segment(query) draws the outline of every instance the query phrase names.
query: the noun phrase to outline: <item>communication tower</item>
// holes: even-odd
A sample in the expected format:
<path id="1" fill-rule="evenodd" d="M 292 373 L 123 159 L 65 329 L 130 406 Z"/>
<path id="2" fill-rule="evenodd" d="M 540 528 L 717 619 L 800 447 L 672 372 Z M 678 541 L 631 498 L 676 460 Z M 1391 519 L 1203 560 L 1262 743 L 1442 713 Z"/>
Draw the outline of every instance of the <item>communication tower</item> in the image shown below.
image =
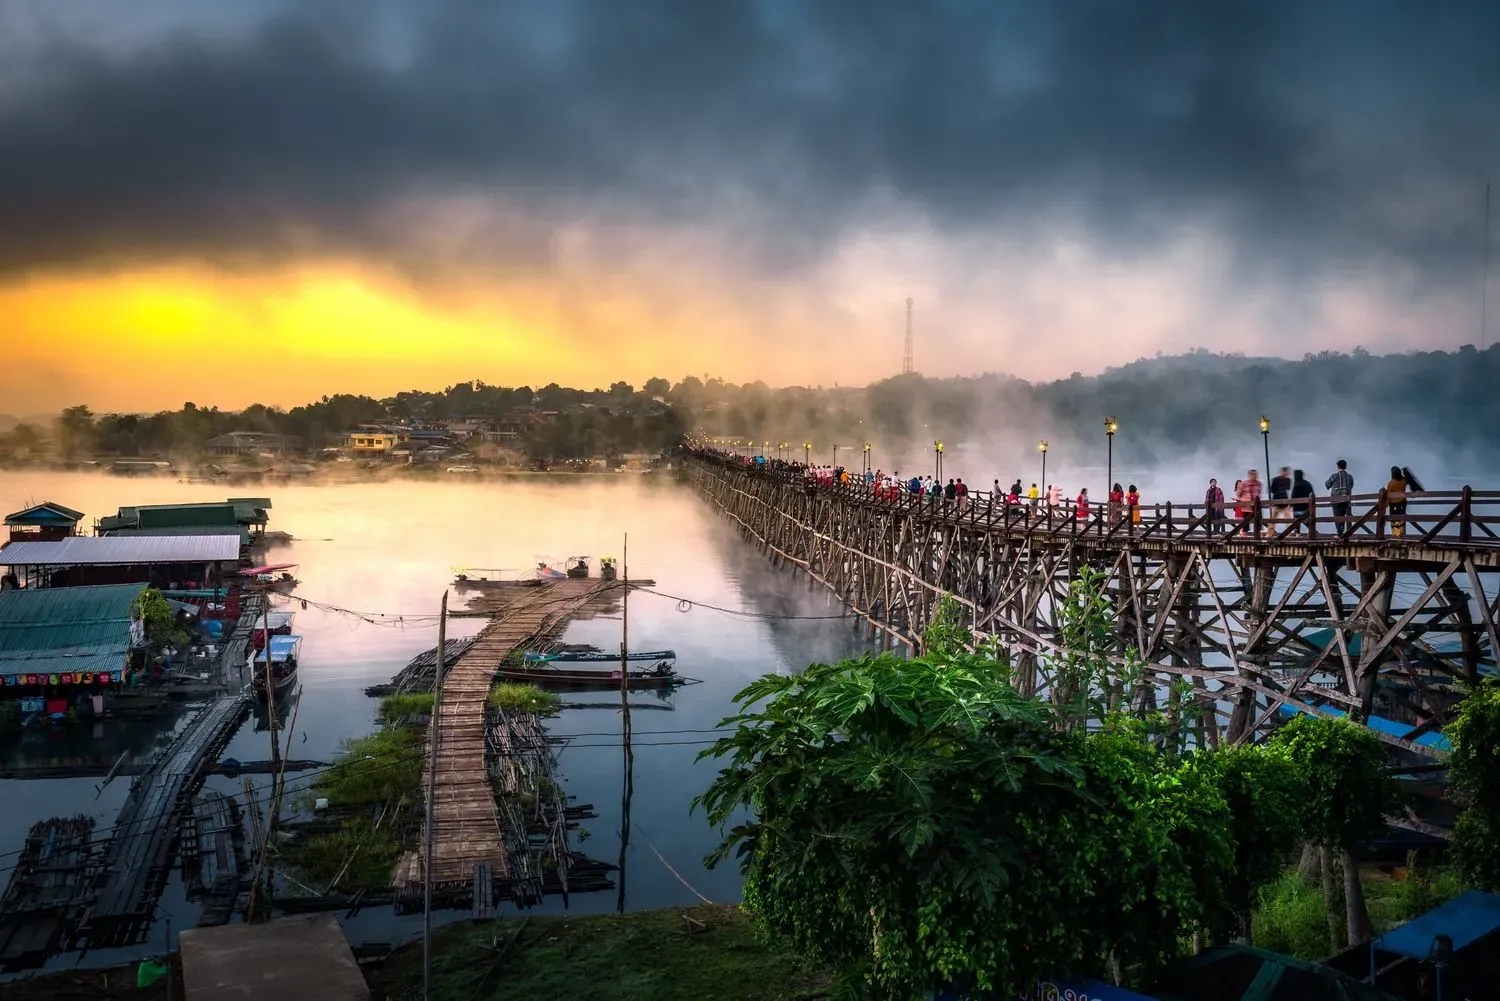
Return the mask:
<path id="1" fill-rule="evenodd" d="M 914 372 L 913 347 L 913 299 L 909 297 L 906 300 L 906 320 L 902 374 L 909 375 Z"/>

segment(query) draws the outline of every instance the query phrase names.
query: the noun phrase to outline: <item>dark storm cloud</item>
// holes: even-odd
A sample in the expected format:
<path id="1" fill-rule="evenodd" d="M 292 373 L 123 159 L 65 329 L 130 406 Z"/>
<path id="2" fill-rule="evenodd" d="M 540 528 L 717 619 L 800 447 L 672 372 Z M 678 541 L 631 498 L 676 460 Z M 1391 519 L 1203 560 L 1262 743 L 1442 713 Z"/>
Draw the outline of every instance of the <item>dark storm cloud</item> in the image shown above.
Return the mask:
<path id="1" fill-rule="evenodd" d="M 121 53 L 59 42 L 6 56 L 32 72 L 0 94 L 0 269 L 189 255 L 234 262 L 322 249 L 362 251 L 420 268 L 411 217 L 390 210 L 409 199 L 475 194 L 521 211 L 479 229 L 463 250 L 531 261 L 544 257 L 549 226 L 574 219 L 727 226 L 735 241 L 772 267 L 808 263 L 851 226 L 879 226 L 864 213 L 873 194 L 892 194 L 943 228 L 992 227 L 1020 237 L 1069 217 L 1126 254 L 1148 247 L 1185 220 L 1222 228 L 1252 265 L 1300 270 L 1319 258 L 1348 263 L 1393 256 L 1439 275 L 1473 271 L 1482 178 L 1498 157 L 1500 5 L 1362 3 L 1011 3 L 581 1 L 570 3 L 309 4 L 230 39 L 180 31 Z"/>

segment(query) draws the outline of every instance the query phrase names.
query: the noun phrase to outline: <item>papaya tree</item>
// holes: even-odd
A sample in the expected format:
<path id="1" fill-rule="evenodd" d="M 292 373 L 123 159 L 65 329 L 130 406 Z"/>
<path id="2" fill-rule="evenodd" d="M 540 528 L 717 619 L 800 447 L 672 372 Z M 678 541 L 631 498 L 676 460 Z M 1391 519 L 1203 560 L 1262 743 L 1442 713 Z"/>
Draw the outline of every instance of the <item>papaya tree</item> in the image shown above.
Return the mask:
<path id="1" fill-rule="evenodd" d="M 1328 716 L 1299 715 L 1278 729 L 1269 740 L 1272 747 L 1286 751 L 1295 766 L 1301 793 L 1296 799 L 1300 810 L 1300 827 L 1304 840 L 1318 848 L 1323 855 L 1325 902 L 1329 910 L 1330 932 L 1336 945 L 1340 942 L 1331 890 L 1332 857 L 1337 855 L 1343 866 L 1347 943 L 1365 942 L 1373 932 L 1352 848 L 1385 829 L 1385 817 L 1400 807 L 1399 789 L 1387 769 L 1385 746 L 1368 730 L 1347 720 Z"/>
<path id="2" fill-rule="evenodd" d="M 1452 795 L 1464 807 L 1454 828 L 1453 840 L 1462 874 L 1474 886 L 1491 892 L 1500 891 L 1500 684 L 1489 680 L 1470 692 L 1461 705 L 1456 721 L 1446 730 L 1453 743 L 1449 774 Z"/>

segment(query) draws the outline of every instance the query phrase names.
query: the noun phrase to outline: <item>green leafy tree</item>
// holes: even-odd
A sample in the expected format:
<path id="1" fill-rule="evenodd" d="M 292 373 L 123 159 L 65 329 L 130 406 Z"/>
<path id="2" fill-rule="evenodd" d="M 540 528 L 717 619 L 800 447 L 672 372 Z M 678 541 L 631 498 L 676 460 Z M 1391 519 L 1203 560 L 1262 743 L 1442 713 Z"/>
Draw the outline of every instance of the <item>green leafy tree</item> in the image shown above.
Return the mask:
<path id="1" fill-rule="evenodd" d="M 1298 769 L 1285 747 L 1261 744 L 1230 746 L 1193 755 L 1193 766 L 1209 770 L 1227 805 L 1234 856 L 1233 867 L 1223 889 L 1227 913 L 1233 922 L 1232 933 L 1237 936 L 1249 937 L 1251 914 L 1261 888 L 1274 882 L 1283 872 L 1288 857 L 1298 842 L 1302 817 L 1298 801 L 1303 794 Z"/>
<path id="2" fill-rule="evenodd" d="M 1367 941 L 1373 931 L 1351 848 L 1385 829 L 1385 816 L 1399 809 L 1401 800 L 1398 787 L 1386 768 L 1385 746 L 1368 730 L 1345 719 L 1322 716 L 1299 715 L 1277 730 L 1270 739 L 1271 746 L 1285 750 L 1296 767 L 1301 793 L 1296 802 L 1300 803 L 1302 835 L 1307 842 L 1324 850 L 1325 891 L 1331 880 L 1329 853 L 1338 853 L 1343 865 L 1348 942 Z M 1337 943 L 1339 939 L 1334 912 L 1330 906 L 1330 931 Z"/>
<path id="3" fill-rule="evenodd" d="M 745 904 L 805 957 L 843 972 L 847 987 L 865 997 L 906 999 L 939 986 L 1018 993 L 1039 976 L 1155 968 L 1178 956 L 1185 937 L 1232 928 L 1235 880 L 1259 878 L 1260 868 L 1240 877 L 1229 800 L 1217 785 L 1222 772 L 1190 758 L 1181 761 L 1152 742 L 1147 724 L 1114 715 L 1093 728 L 1061 728 L 1049 702 L 1016 694 L 1004 666 L 986 651 L 972 652 L 950 606 L 940 605 L 921 656 L 906 662 L 890 654 L 810 667 L 798 677 L 766 676 L 739 693 L 740 714 L 724 722 L 737 729 L 704 754 L 725 760 L 725 768 L 697 802 L 727 833 L 710 865 L 736 854 L 745 873 Z"/>
<path id="4" fill-rule="evenodd" d="M 81 458 L 91 453 L 94 447 L 94 417 L 92 412 L 85 404 L 64 408 L 58 419 L 58 441 L 60 450 L 64 458 L 71 460 Z"/>
<path id="5" fill-rule="evenodd" d="M 132 617 L 142 622 L 147 643 L 157 651 L 170 647 L 179 646 L 186 640 L 186 633 L 180 626 L 170 603 L 160 591 L 149 587 L 142 590 L 132 602 L 131 612 Z"/>
<path id="6" fill-rule="evenodd" d="M 1447 730 L 1453 744 L 1449 774 L 1450 786 L 1454 797 L 1464 806 L 1453 835 L 1461 872 L 1465 879 L 1477 887 L 1491 892 L 1500 891 L 1500 683 L 1486 681 L 1469 693 L 1459 708 L 1458 718 Z"/>

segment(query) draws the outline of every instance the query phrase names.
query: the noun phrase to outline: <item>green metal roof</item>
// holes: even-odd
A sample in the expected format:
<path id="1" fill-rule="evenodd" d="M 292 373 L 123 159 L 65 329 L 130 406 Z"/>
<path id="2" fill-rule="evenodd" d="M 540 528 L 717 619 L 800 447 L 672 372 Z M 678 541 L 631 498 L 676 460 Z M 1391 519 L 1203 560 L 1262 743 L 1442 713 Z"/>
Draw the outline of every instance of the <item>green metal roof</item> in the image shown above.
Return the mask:
<path id="1" fill-rule="evenodd" d="M 144 529 L 217 526 L 233 526 L 239 523 L 235 506 L 228 503 L 190 503 L 169 505 L 146 505 L 135 508 L 138 514 L 137 527 Z"/>
<path id="2" fill-rule="evenodd" d="M 0 654 L 113 644 L 130 642 L 131 604 L 147 585 L 126 584 L 0 591 Z"/>
<path id="3" fill-rule="evenodd" d="M 83 513 L 53 502 L 48 501 L 8 515 L 4 519 L 5 525 L 38 526 L 74 525 L 83 518 Z"/>
<path id="4" fill-rule="evenodd" d="M 1400 1001 L 1396 996 L 1344 975 L 1334 970 L 1254 947 L 1236 945 L 1212 949 L 1168 969 L 1151 993 L 1164 1001 Z"/>
<path id="5" fill-rule="evenodd" d="M 146 587 L 142 583 L 85 587 L 11 590 L 0 592 L 0 674 L 41 674 L 120 671 L 133 642 L 130 608 L 136 596 Z"/>
<path id="6" fill-rule="evenodd" d="M 265 510 L 271 510 L 273 505 L 270 498 L 258 497 L 232 497 L 227 499 L 227 502 L 234 504 L 247 504 Z"/>

